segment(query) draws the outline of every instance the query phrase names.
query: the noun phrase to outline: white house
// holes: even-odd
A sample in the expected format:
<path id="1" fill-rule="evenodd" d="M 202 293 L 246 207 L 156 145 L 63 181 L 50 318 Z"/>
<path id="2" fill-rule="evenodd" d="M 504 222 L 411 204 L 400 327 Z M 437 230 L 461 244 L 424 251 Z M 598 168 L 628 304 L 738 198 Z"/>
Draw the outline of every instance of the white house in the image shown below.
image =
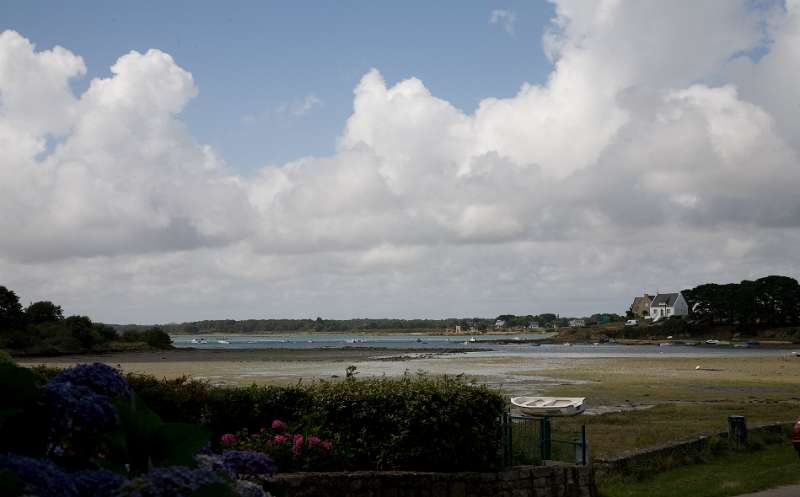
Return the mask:
<path id="1" fill-rule="evenodd" d="M 680 292 L 676 293 L 659 293 L 655 296 L 650 304 L 650 316 L 653 321 L 672 316 L 684 316 L 689 314 L 688 303 Z"/>
<path id="2" fill-rule="evenodd" d="M 571 319 L 573 320 L 569 320 L 568 324 L 569 326 L 574 328 L 579 327 L 585 327 L 585 321 L 582 319 Z"/>

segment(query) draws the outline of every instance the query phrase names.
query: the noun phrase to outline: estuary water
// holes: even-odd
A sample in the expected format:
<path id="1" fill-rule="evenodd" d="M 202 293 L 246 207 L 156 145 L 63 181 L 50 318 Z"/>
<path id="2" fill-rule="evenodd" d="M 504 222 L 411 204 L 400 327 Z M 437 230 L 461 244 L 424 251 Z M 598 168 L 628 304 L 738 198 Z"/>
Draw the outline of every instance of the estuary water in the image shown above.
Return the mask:
<path id="1" fill-rule="evenodd" d="M 464 336 L 395 334 L 377 335 L 343 334 L 310 334 L 303 334 L 230 336 L 226 335 L 172 335 L 174 346 L 180 348 L 193 348 L 209 350 L 286 349 L 325 349 L 372 348 L 405 350 L 412 349 L 418 351 L 435 353 L 439 351 L 470 351 L 472 356 L 493 355 L 523 355 L 557 357 L 644 357 L 658 355 L 693 357 L 718 356 L 783 356 L 792 355 L 790 350 L 755 347 L 751 348 L 734 348 L 729 346 L 641 345 L 595 344 L 570 344 L 526 343 L 525 340 L 543 340 L 551 337 L 550 333 L 523 333 L 512 335 L 494 335 Z M 511 343 L 490 343 L 494 340 L 503 340 Z"/>

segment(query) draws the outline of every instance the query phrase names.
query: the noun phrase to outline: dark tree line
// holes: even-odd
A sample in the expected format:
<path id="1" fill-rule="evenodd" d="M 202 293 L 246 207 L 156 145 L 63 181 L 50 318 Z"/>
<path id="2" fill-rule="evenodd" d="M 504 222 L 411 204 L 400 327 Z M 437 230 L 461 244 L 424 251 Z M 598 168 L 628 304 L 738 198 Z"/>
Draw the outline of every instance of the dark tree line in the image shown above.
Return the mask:
<path id="1" fill-rule="evenodd" d="M 495 321 L 482 318 L 450 319 L 397 319 L 387 318 L 371 319 L 365 318 L 336 320 L 317 317 L 316 319 L 287 319 L 207 320 L 192 322 L 163 324 L 159 326 L 169 333 L 196 334 L 201 333 L 255 333 L 262 332 L 283 333 L 306 332 L 363 332 L 380 331 L 413 332 L 452 329 L 457 325 L 467 328 L 474 325 L 483 329 L 493 327 Z M 119 331 L 125 332 L 144 329 L 148 326 L 130 325 L 112 325 Z"/>
<path id="2" fill-rule="evenodd" d="M 769 276 L 752 281 L 746 280 L 739 283 L 723 284 L 704 284 L 682 292 L 694 317 L 710 324 L 729 324 L 747 327 L 776 327 L 797 325 L 800 320 L 800 285 L 795 279 L 784 276 Z"/>
<path id="3" fill-rule="evenodd" d="M 100 349 L 114 341 L 144 342 L 151 346 L 161 348 L 169 346 L 171 342 L 168 334 L 157 328 L 152 328 L 120 335 L 113 327 L 92 321 L 89 317 L 76 315 L 64 317 L 62 308 L 50 301 L 35 302 L 23 308 L 16 293 L 4 286 L 0 286 L 0 348 L 33 353 L 72 353 Z"/>

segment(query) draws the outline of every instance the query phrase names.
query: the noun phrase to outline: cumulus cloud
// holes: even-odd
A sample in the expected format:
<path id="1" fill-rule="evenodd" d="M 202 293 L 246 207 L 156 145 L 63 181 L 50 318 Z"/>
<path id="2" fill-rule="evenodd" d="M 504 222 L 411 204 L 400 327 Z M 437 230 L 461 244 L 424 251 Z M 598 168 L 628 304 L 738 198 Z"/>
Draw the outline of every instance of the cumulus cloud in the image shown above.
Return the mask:
<path id="1" fill-rule="evenodd" d="M 568 312 L 622 311 L 630 297 L 646 289 L 678 289 L 707 281 L 725 281 L 771 273 L 800 274 L 792 248 L 800 236 L 800 148 L 797 68 L 800 64 L 800 2 L 755 7 L 748 1 L 661 2 L 557 0 L 556 14 L 542 42 L 554 68 L 545 84 L 524 84 L 513 98 L 487 98 L 470 114 L 433 94 L 415 77 L 388 84 L 377 68 L 366 73 L 354 90 L 353 108 L 331 157 L 308 157 L 244 175 L 190 136 L 179 114 L 198 92 L 191 74 L 160 50 L 123 55 L 112 68 L 111 77 L 93 80 L 84 94 L 75 96 L 68 83 L 87 71 L 80 57 L 60 47 L 39 52 L 24 36 L 7 30 L 0 41 L 0 231 L 0 273 L 9 283 L 42 298 L 54 295 L 83 306 L 75 291 L 115 304 L 110 319 L 191 319 L 195 317 L 252 316 L 254 301 L 272 315 L 334 314 L 340 317 L 363 315 L 361 301 L 372 315 L 489 315 L 505 312 Z M 320 103 L 311 95 L 284 112 L 304 114 Z M 492 13 L 490 23 L 508 22 L 508 16 Z M 105 289 L 118 283 L 127 289 L 114 294 Z"/>
<path id="2" fill-rule="evenodd" d="M 512 10 L 494 9 L 490 14 L 489 23 L 493 25 L 500 25 L 510 36 L 515 36 L 515 31 L 516 15 Z"/>

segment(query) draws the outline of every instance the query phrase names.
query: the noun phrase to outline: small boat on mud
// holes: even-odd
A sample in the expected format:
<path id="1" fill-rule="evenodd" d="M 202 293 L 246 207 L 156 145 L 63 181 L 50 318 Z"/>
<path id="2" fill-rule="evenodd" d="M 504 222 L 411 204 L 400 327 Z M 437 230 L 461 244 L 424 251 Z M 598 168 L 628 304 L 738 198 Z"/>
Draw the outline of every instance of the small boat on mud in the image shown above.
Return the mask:
<path id="1" fill-rule="evenodd" d="M 221 344 L 230 344 L 230 340 L 220 339 L 216 341 L 218 342 L 216 343 Z"/>
<path id="2" fill-rule="evenodd" d="M 549 416 L 573 416 L 582 413 L 585 409 L 585 398 L 565 398 L 524 396 L 511 398 L 512 405 L 518 408 L 524 414 L 531 416 L 542 417 Z"/>

